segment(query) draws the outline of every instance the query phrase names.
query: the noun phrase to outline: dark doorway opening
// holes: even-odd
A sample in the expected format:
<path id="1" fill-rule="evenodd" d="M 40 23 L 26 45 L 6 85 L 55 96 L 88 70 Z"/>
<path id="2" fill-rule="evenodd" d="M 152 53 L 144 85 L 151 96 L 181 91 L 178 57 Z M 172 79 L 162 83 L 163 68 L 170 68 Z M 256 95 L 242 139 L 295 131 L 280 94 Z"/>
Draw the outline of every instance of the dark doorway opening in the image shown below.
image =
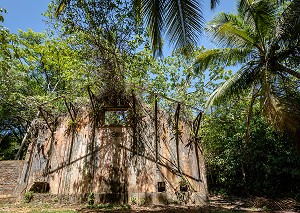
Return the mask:
<path id="1" fill-rule="evenodd" d="M 50 189 L 50 187 L 49 183 L 45 182 L 34 182 L 34 183 L 31 187 L 29 191 L 32 191 L 36 193 L 48 193 Z"/>

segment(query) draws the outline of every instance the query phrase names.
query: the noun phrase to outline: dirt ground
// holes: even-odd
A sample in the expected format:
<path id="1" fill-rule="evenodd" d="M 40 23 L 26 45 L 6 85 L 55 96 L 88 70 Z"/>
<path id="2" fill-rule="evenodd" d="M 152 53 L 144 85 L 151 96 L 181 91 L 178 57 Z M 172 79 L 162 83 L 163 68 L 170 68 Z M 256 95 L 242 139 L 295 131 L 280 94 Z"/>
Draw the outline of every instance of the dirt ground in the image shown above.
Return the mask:
<path id="1" fill-rule="evenodd" d="M 20 203 L 0 204 L 0 213 L 17 212 L 36 213 L 40 212 L 47 213 L 65 213 L 80 212 L 84 213 L 101 212 L 113 212 L 136 213 L 140 212 L 151 213 L 185 213 L 183 212 L 192 213 L 214 213 L 244 212 L 248 213 L 261 212 L 293 213 L 300 213 L 299 203 L 292 199 L 270 200 L 263 198 L 242 199 L 238 198 L 224 198 L 219 196 L 215 196 L 209 198 L 209 205 L 205 206 L 187 205 L 163 205 L 141 206 L 136 205 L 128 206 L 115 206 L 108 208 L 90 208 L 86 205 L 70 205 L 58 203 L 48 203 L 39 201 L 35 201 L 30 203 Z"/>

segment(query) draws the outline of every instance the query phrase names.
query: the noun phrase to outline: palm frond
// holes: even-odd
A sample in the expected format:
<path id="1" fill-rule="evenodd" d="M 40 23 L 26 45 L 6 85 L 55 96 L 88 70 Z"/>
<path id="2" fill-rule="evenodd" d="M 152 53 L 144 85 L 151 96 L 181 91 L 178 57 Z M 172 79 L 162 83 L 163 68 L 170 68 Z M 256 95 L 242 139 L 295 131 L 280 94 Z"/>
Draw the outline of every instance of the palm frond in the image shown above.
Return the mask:
<path id="1" fill-rule="evenodd" d="M 281 5 L 285 3 L 286 2 L 290 2 L 292 0 L 276 0 L 277 5 Z"/>
<path id="2" fill-rule="evenodd" d="M 274 71 L 278 72 L 279 73 L 283 73 L 288 74 L 298 79 L 299 81 L 300 77 L 300 72 L 298 71 L 296 71 L 279 63 L 275 63 L 274 66 Z"/>
<path id="3" fill-rule="evenodd" d="M 165 25 L 167 29 L 166 34 L 170 41 L 170 43 L 174 44 L 175 48 L 186 48 L 187 51 L 191 50 L 192 47 L 197 44 L 201 35 L 202 29 L 203 28 L 202 24 L 204 20 L 202 14 L 201 10 L 202 6 L 197 0 L 166 0 L 164 13 Z"/>
<path id="4" fill-rule="evenodd" d="M 244 48 L 248 46 L 255 46 L 257 41 L 253 38 L 252 38 L 248 31 L 247 26 L 243 26 L 243 21 L 237 16 L 233 14 L 232 14 L 221 13 L 216 16 L 213 19 L 209 24 L 206 30 L 208 33 L 213 42 L 217 43 L 217 45 L 228 47 L 235 47 Z"/>
<path id="5" fill-rule="evenodd" d="M 142 0 L 134 0 L 132 1 L 133 5 L 133 10 L 135 14 L 135 18 L 138 25 L 141 23 L 142 15 Z"/>
<path id="6" fill-rule="evenodd" d="M 196 58 L 194 63 L 193 64 L 194 67 L 196 72 L 199 70 L 205 70 L 209 68 L 211 66 L 213 66 L 217 64 L 223 66 L 234 66 L 238 64 L 239 63 L 246 63 L 251 57 L 251 49 L 241 48 L 225 48 L 223 49 L 215 49 L 207 50 L 199 54 Z"/>
<path id="7" fill-rule="evenodd" d="M 284 75 L 277 75 L 277 78 L 275 78 L 269 93 L 263 95 L 264 101 L 264 105 L 262 106 L 264 115 L 278 130 L 282 130 L 287 131 L 291 133 L 295 133 L 299 130 L 300 126 L 299 119 L 300 121 L 300 95 L 298 89 L 299 85 L 288 77 Z"/>
<path id="8" fill-rule="evenodd" d="M 215 104 L 218 104 L 223 101 L 227 101 L 234 96 L 238 97 L 243 94 L 241 93 L 250 87 L 254 83 L 257 78 L 259 74 L 259 69 L 257 66 L 253 66 L 251 70 L 249 66 L 244 66 L 232 77 L 228 80 L 220 87 L 211 94 L 207 101 L 204 108 L 208 108 Z"/>
<path id="9" fill-rule="evenodd" d="M 149 27 L 150 39 L 152 49 L 155 56 L 161 55 L 162 53 L 162 48 L 163 44 L 162 35 L 164 27 L 164 21 L 163 17 L 164 15 L 165 1 L 163 0 L 143 0 L 142 5 L 142 14 L 145 20 L 145 24 Z"/>
<path id="10" fill-rule="evenodd" d="M 244 21 L 244 23 L 249 26 L 248 27 L 252 29 L 251 31 L 256 33 L 256 39 L 258 39 L 262 44 L 264 41 L 264 39 L 269 33 L 274 28 L 276 19 L 276 8 L 277 10 L 276 2 L 272 1 L 258 0 L 240 0 L 238 6 L 238 13 Z"/>
<path id="11" fill-rule="evenodd" d="M 216 5 L 219 4 L 220 0 L 211 0 L 211 4 L 210 2 L 211 8 L 212 10 L 216 8 L 214 7 L 218 6 Z"/>
<path id="12" fill-rule="evenodd" d="M 294 40 L 299 40 L 300 32 L 300 0 L 293 0 L 285 10 L 282 15 L 278 23 L 275 34 L 276 34 L 276 39 L 275 37 L 274 42 L 278 42 L 277 43 L 281 41 L 281 43 L 286 42 L 294 42 Z"/>

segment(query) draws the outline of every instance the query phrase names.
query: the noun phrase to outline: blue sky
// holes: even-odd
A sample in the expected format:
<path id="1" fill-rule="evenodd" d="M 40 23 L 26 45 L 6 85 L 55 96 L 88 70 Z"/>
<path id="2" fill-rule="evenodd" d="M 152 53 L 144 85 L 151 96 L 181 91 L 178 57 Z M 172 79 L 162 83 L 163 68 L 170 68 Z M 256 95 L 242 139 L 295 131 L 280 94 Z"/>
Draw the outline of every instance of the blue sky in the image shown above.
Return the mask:
<path id="1" fill-rule="evenodd" d="M 46 24 L 42 21 L 43 17 L 41 13 L 47 10 L 47 6 L 50 0 L 0 0 L 0 7 L 7 9 L 7 14 L 4 14 L 4 26 L 8 28 L 11 32 L 16 33 L 20 29 L 26 32 L 28 28 L 31 28 L 32 30 L 40 32 L 46 29 Z"/>
<path id="2" fill-rule="evenodd" d="M 8 13 L 4 15 L 4 26 L 8 28 L 11 32 L 16 33 L 20 29 L 26 32 L 30 27 L 33 31 L 40 32 L 44 31 L 47 27 L 43 21 L 44 17 L 41 14 L 47 10 L 47 6 L 50 0 L 0 0 L 0 6 L 6 9 Z M 209 5 L 210 0 L 203 0 L 204 6 L 204 18 L 208 21 L 217 13 L 221 11 L 226 12 L 230 11 L 235 12 L 235 2 L 237 1 L 231 0 L 221 0 L 221 4 L 213 11 L 210 10 Z M 212 48 L 215 46 L 209 42 L 204 36 L 200 44 L 208 48 Z"/>

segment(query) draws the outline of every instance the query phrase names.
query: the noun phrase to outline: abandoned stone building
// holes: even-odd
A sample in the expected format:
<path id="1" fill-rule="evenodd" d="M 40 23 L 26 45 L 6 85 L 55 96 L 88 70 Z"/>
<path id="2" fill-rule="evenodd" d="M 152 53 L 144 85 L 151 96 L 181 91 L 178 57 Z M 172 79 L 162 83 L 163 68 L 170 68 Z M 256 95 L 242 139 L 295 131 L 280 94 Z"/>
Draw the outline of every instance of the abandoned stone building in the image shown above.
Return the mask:
<path id="1" fill-rule="evenodd" d="M 187 203 L 202 204 L 206 202 L 207 196 L 207 187 L 204 160 L 197 136 L 201 118 L 201 111 L 195 121 L 188 121 L 181 112 L 183 108 L 179 103 L 175 103 L 173 113 L 160 110 L 156 101 L 154 106 L 143 104 L 134 96 L 120 96 L 110 99 L 106 97 L 91 102 L 91 111 L 83 107 L 76 110 L 71 104 L 67 103 L 68 113 L 53 120 L 45 112 L 41 111 L 43 117 L 34 122 L 29 145 L 25 159 L 14 191 L 19 197 L 27 191 L 32 190 L 38 192 L 47 192 L 69 202 L 87 202 L 89 195 L 93 194 L 96 203 L 128 203 L 151 204 Z"/>

